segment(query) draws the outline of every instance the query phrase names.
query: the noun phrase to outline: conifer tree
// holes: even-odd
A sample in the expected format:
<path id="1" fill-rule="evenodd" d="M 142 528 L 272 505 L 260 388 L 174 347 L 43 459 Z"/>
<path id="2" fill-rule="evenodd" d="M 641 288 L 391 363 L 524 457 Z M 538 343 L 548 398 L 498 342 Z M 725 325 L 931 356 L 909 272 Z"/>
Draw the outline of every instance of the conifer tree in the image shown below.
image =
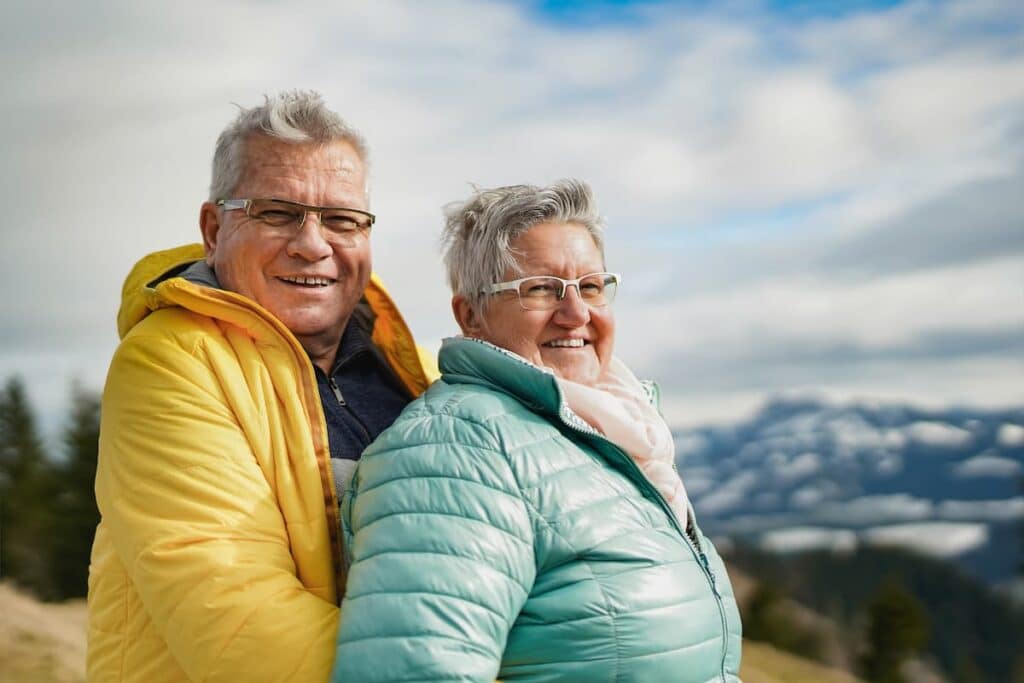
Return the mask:
<path id="1" fill-rule="evenodd" d="M 92 541 L 100 518 L 94 494 L 94 486 L 98 449 L 100 399 L 98 395 L 86 390 L 76 383 L 72 387 L 72 397 L 70 421 L 63 431 L 65 458 L 58 468 L 59 492 L 54 502 L 54 510 L 56 515 L 52 549 L 52 568 L 55 586 L 61 599 L 86 596 L 89 563 Z"/>
<path id="2" fill-rule="evenodd" d="M 1020 583 L 1024 584 L 1024 519 L 1021 519 L 1018 525 L 1018 549 L 1017 578 Z M 1024 474 L 1020 474 L 1017 479 L 1018 489 L 1022 496 L 1024 494 Z M 1024 585 L 1021 589 L 1024 590 Z"/>
<path id="3" fill-rule="evenodd" d="M 54 493 L 53 473 L 21 380 L 16 377 L 9 379 L 0 392 L 0 576 L 11 579 L 42 597 L 53 597 L 55 592 L 50 571 L 49 544 L 52 538 L 53 512 L 51 506 Z"/>
<path id="4" fill-rule="evenodd" d="M 985 677 L 973 659 L 966 653 L 961 652 L 957 659 L 956 666 L 953 677 L 953 683 L 985 683 Z"/>
<path id="5" fill-rule="evenodd" d="M 904 663 L 910 658 L 920 653 L 928 638 L 928 622 L 923 606 L 898 580 L 891 578 L 884 582 L 867 608 L 866 652 L 862 660 L 863 673 L 866 679 L 875 683 L 906 683 L 902 671 Z"/>

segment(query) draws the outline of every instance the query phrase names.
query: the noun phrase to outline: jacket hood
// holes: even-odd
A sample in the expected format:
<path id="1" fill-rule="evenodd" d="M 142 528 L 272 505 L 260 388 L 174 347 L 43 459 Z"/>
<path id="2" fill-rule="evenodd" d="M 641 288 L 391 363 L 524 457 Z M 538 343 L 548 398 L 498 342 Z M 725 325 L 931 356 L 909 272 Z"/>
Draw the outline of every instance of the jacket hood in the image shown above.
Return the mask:
<path id="1" fill-rule="evenodd" d="M 236 293 L 219 288 L 213 271 L 204 265 L 205 253 L 203 246 L 197 243 L 151 253 L 137 262 L 126 278 L 122 291 L 122 301 L 117 320 L 119 337 L 123 339 L 130 331 L 151 313 L 161 308 L 181 306 L 200 314 L 245 328 L 258 337 L 270 334 L 282 334 L 298 347 L 298 342 L 283 323 L 253 300 Z M 418 349 L 397 307 L 392 300 L 377 275 L 373 273 L 363 295 L 372 312 L 372 338 L 413 395 L 420 395 L 437 375 L 436 365 L 430 355 Z"/>
<path id="2" fill-rule="evenodd" d="M 150 313 L 160 307 L 155 298 L 155 288 L 159 283 L 177 275 L 192 264 L 205 258 L 205 253 L 201 244 L 191 244 L 149 254 L 136 263 L 125 280 L 122 290 L 122 300 L 117 320 L 119 337 L 123 338 L 130 330 Z"/>

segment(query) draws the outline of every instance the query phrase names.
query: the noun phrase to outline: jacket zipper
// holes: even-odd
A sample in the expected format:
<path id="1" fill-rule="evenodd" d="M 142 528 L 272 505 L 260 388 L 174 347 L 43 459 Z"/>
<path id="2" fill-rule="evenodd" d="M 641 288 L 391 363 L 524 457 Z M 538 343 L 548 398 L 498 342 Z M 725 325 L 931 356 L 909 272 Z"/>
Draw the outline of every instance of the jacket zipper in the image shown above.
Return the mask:
<path id="1" fill-rule="evenodd" d="M 633 459 L 621 448 L 612 442 L 573 412 L 565 401 L 556 382 L 555 387 L 559 401 L 558 418 L 566 426 L 575 431 L 601 440 L 613 448 L 625 462 L 637 482 L 661 507 L 666 513 L 673 526 L 687 544 L 705 575 L 717 603 L 722 629 L 722 652 L 720 662 L 720 674 L 722 683 L 726 683 L 725 663 L 727 656 L 728 634 L 723 598 L 718 589 L 716 579 L 706 555 L 689 536 L 684 527 L 689 525 L 682 526 L 665 499 L 641 471 Z M 483 344 L 532 369 L 554 375 L 517 355 L 483 340 L 469 338 L 473 341 Z M 672 469 L 676 469 L 674 461 Z"/>
<path id="2" fill-rule="evenodd" d="M 722 652 L 720 660 L 720 672 L 722 683 L 726 682 L 725 666 L 727 654 L 728 630 L 722 595 L 718 589 L 715 575 L 711 568 L 706 554 L 680 525 L 680 522 L 662 495 L 649 481 L 632 458 L 620 448 L 586 423 L 578 425 L 572 420 L 567 418 L 563 412 L 575 415 L 560 398 L 559 417 L 563 424 L 578 432 L 603 440 L 623 456 L 634 476 L 654 499 L 658 502 L 690 549 L 706 577 L 717 603 L 722 629 Z"/>
<path id="3" fill-rule="evenodd" d="M 659 503 L 698 561 L 708 581 L 717 604 L 722 628 L 722 652 L 720 662 L 720 670 L 721 680 L 725 683 L 726 679 L 725 666 L 727 654 L 728 630 L 722 594 L 718 590 L 715 574 L 711 569 L 707 556 L 698 545 L 695 538 L 691 538 L 686 529 L 689 525 L 689 517 L 683 527 L 665 499 L 641 471 L 633 459 L 618 446 L 573 413 L 563 399 L 559 390 L 559 418 L 565 425 L 578 432 L 600 439 L 619 452 L 638 481 L 642 483 L 642 487 Z M 566 415 L 574 416 L 581 424 L 570 418 Z"/>
<path id="4" fill-rule="evenodd" d="M 371 442 L 369 430 L 360 418 L 355 413 L 347 403 L 337 383 L 333 377 L 328 377 L 328 383 L 337 401 L 355 421 L 362 430 L 364 438 L 367 443 Z"/>
<path id="5" fill-rule="evenodd" d="M 337 401 L 340 405 L 347 408 L 347 404 L 339 387 L 333 377 L 328 377 L 328 381 L 329 385 L 332 390 Z"/>
<path id="6" fill-rule="evenodd" d="M 723 640 L 720 667 L 723 683 L 725 682 L 725 670 L 727 654 L 728 634 L 728 629 L 722 596 L 718 589 L 715 574 L 711 570 L 707 555 L 699 548 L 696 538 L 696 527 L 693 527 L 694 531 L 694 536 L 690 539 L 691 546 L 698 549 L 698 554 L 701 562 L 710 580 L 712 591 L 716 598 L 718 605 L 720 618 L 722 626 Z"/>

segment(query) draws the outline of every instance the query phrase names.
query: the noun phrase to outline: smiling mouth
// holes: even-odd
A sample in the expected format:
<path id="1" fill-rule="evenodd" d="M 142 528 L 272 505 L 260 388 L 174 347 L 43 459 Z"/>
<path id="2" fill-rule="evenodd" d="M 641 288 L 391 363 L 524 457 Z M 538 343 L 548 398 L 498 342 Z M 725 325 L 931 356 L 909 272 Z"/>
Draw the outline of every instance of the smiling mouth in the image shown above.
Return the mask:
<path id="1" fill-rule="evenodd" d="M 338 281 L 331 278 L 308 276 L 280 276 L 277 279 L 288 284 L 313 288 L 320 288 L 329 286 L 334 284 Z"/>
<path id="2" fill-rule="evenodd" d="M 542 346 L 549 348 L 581 348 L 589 344 L 591 342 L 581 339 L 558 339 L 549 341 L 542 344 Z"/>

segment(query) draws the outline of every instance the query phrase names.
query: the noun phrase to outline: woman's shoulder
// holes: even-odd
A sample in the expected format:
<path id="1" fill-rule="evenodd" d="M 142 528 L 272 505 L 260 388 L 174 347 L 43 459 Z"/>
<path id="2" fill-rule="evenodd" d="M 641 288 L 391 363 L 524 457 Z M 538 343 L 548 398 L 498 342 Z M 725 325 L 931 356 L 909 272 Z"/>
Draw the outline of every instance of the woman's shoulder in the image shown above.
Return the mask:
<path id="1" fill-rule="evenodd" d="M 456 480 L 470 481 L 517 497 L 519 489 L 510 455 L 514 445 L 521 442 L 522 427 L 513 426 L 523 421 L 515 415 L 520 411 L 508 398 L 486 388 L 457 385 L 451 386 L 438 381 L 404 410 L 397 420 L 364 451 L 357 471 L 355 489 L 366 490 L 398 479 L 421 483 L 412 485 L 420 493 L 443 489 Z"/>
<path id="2" fill-rule="evenodd" d="M 466 420 L 475 422 L 499 424 L 508 419 L 516 419 L 530 412 L 530 408 L 522 403 L 519 399 L 490 385 L 463 382 L 450 383 L 440 379 L 433 383 L 425 393 L 411 405 L 408 412 L 419 415 L 446 417 L 456 420 Z"/>
<path id="3" fill-rule="evenodd" d="M 449 383 L 441 379 L 433 383 L 425 393 L 408 405 L 393 425 L 383 432 L 364 454 L 364 458 L 386 451 L 425 446 L 451 450 L 463 447 L 488 450 L 505 454 L 511 445 L 519 441 L 523 433 L 551 427 L 550 422 L 538 415 L 518 399 L 490 386 L 468 383 Z"/>

